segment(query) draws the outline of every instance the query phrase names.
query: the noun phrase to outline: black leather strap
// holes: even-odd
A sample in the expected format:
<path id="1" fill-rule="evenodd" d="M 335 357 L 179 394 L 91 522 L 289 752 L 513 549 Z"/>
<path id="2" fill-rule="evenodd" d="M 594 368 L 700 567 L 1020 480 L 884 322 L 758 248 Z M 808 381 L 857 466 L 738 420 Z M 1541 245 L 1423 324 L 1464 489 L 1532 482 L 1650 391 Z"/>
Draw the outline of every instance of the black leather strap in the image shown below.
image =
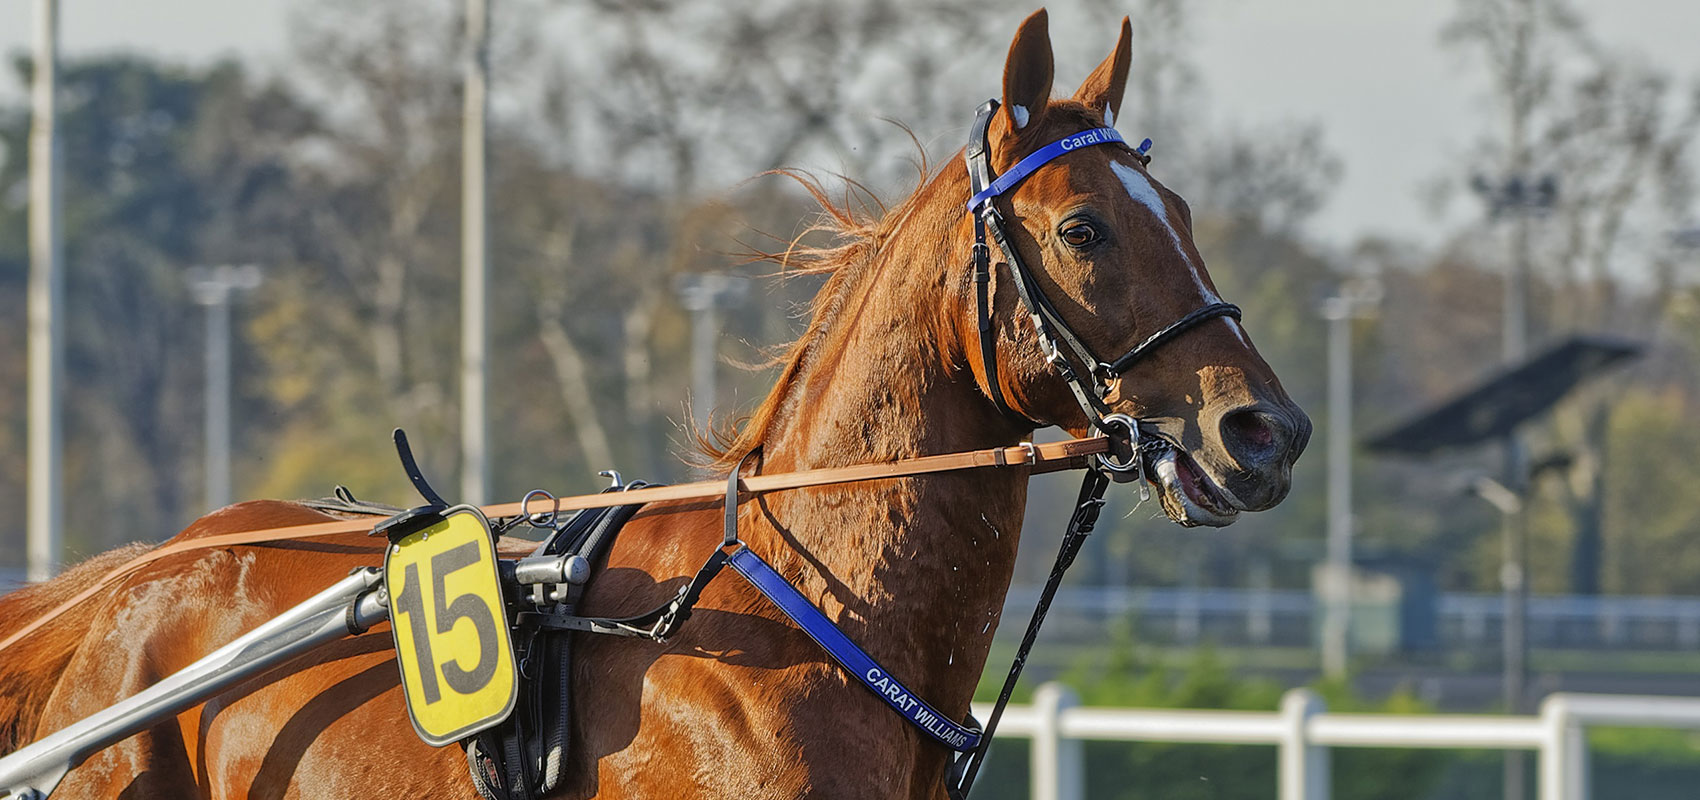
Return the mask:
<path id="1" fill-rule="evenodd" d="M 1237 320 L 1241 319 L 1241 309 L 1236 305 L 1228 303 L 1215 303 L 1197 309 L 1166 327 L 1158 331 L 1112 363 L 1101 365 L 1101 368 L 1118 375 L 1127 371 L 1138 360 L 1187 330 L 1209 319 L 1226 316 Z"/>
<path id="2" fill-rule="evenodd" d="M 966 800 L 992 740 L 997 726 L 1024 669 L 1026 658 L 1034 644 L 1059 586 L 1087 537 L 1095 527 L 1103 502 L 1103 495 L 1109 483 L 1108 477 L 1099 469 L 1087 469 L 1083 478 L 1075 508 L 1063 537 L 1047 582 L 1042 591 L 996 703 L 983 728 L 983 735 L 976 749 L 959 757 L 952 764 L 946 786 L 950 800 Z"/>
<path id="3" fill-rule="evenodd" d="M 741 472 L 745 465 L 755 458 L 760 451 L 758 447 L 746 453 L 734 467 L 729 474 L 724 502 L 723 547 L 730 547 L 738 543 L 737 530 L 737 519 L 739 500 Z"/>
<path id="4" fill-rule="evenodd" d="M 1041 424 L 1013 408 L 1004 396 L 998 376 L 997 365 L 995 320 L 993 314 L 994 295 L 991 283 L 991 259 L 984 220 L 980 214 L 970 211 L 974 218 L 975 240 L 973 247 L 973 276 L 976 306 L 978 341 L 987 394 L 1000 414 L 1020 426 L 1039 428 Z M 988 100 L 978 109 L 972 133 L 964 154 L 973 196 L 982 191 L 993 180 L 987 148 L 989 124 L 999 105 L 996 100 Z"/>
<path id="5" fill-rule="evenodd" d="M 661 641 L 670 638 L 688 620 L 702 592 L 726 565 L 729 547 L 738 543 L 737 530 L 738 500 L 743 466 L 759 456 L 759 448 L 746 454 L 728 476 L 725 499 L 723 545 L 715 550 L 689 581 L 671 600 L 645 613 L 621 618 L 583 617 L 571 614 L 539 612 L 520 612 L 520 620 L 546 629 L 571 630 L 610 634 Z"/>

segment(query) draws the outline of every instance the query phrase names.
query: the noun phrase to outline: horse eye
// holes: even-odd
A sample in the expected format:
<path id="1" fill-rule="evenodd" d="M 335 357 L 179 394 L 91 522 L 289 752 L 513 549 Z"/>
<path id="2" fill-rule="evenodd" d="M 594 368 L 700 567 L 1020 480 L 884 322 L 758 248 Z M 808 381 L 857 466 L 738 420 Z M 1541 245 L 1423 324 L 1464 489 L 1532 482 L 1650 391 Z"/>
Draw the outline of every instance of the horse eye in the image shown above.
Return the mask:
<path id="1" fill-rule="evenodd" d="M 1088 247 L 1100 241 L 1101 237 L 1095 227 L 1085 222 L 1076 222 L 1069 225 L 1061 231 L 1061 238 L 1070 246 L 1077 249 Z"/>

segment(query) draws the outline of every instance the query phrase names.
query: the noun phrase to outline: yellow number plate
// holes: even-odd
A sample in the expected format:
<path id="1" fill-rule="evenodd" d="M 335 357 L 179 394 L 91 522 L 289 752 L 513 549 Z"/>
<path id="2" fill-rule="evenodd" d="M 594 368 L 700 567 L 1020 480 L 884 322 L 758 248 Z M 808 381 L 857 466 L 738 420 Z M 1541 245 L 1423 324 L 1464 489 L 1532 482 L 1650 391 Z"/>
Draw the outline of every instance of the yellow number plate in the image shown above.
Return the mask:
<path id="1" fill-rule="evenodd" d="M 410 718 L 421 739 L 435 747 L 447 745 L 500 722 L 512 711 L 517 693 L 517 671 L 497 571 L 493 540 L 487 521 L 474 507 L 463 506 L 450 509 L 444 521 L 405 537 L 389 548 L 385 564 L 385 578 L 397 655 Z"/>

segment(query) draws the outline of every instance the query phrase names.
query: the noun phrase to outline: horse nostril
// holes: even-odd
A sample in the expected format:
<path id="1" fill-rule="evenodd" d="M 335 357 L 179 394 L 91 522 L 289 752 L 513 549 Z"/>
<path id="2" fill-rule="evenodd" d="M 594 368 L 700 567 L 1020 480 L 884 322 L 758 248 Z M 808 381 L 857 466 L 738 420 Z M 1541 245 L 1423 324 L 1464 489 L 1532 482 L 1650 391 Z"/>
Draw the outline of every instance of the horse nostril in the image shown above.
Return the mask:
<path id="1" fill-rule="evenodd" d="M 1277 454 L 1289 436 L 1285 423 L 1277 416 L 1266 411 L 1244 410 L 1232 413 L 1224 417 L 1221 426 L 1223 438 L 1230 451 L 1246 461 L 1261 462 L 1270 460 Z"/>

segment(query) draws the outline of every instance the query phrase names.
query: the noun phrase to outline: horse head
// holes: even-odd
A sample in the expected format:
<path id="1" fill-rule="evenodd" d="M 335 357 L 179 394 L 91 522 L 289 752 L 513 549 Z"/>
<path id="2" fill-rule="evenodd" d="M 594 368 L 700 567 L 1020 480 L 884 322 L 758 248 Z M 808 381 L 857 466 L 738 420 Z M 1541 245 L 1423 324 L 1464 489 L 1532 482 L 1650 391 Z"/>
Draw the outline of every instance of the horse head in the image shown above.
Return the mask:
<path id="1" fill-rule="evenodd" d="M 1052 97 L 1053 59 L 1044 9 L 1023 22 L 1006 57 L 1001 104 L 983 126 L 989 168 L 1001 175 L 1020 172 L 1023 160 L 1076 136 L 1076 146 L 1053 149 L 1054 156 L 989 201 L 1002 222 L 998 245 L 979 248 L 991 258 L 990 333 L 962 330 L 963 352 L 996 353 L 988 370 L 985 357 L 969 358 L 983 392 L 1021 426 L 1057 425 L 1078 435 L 1116 413 L 1138 420 L 1147 444 L 1143 456 L 1145 476 L 1157 489 L 1166 514 L 1181 525 L 1225 526 L 1243 511 L 1265 510 L 1283 500 L 1289 488 L 1292 465 L 1306 446 L 1312 426 L 1251 342 L 1237 311 L 1219 297 L 1193 239 L 1191 214 L 1186 202 L 1151 175 L 1142 151 L 1115 141 L 1106 146 L 1079 146 L 1078 137 L 1113 127 L 1120 114 L 1131 58 L 1131 24 L 1124 18 L 1117 46 L 1070 98 Z M 1049 307 L 1063 333 L 1046 337 L 1033 300 Z M 1057 339 L 1073 339 L 1074 347 L 1052 347 Z M 1070 387 L 1066 375 L 1076 375 L 1078 392 Z M 974 340 L 994 336 L 989 346 Z"/>

